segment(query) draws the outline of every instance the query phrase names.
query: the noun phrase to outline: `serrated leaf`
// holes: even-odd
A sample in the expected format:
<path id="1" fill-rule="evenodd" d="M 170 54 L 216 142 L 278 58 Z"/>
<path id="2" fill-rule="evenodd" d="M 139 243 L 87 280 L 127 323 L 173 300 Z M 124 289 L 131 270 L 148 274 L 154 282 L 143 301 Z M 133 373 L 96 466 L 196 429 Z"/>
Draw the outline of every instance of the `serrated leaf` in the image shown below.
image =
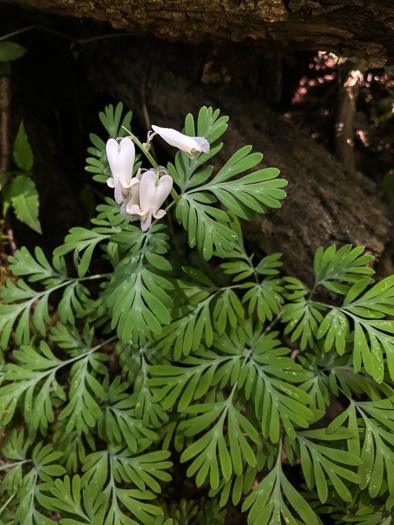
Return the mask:
<path id="1" fill-rule="evenodd" d="M 11 180 L 7 187 L 5 197 L 5 201 L 10 201 L 14 209 L 16 215 L 18 219 L 40 234 L 42 233 L 40 222 L 38 218 L 39 212 L 39 196 L 34 182 L 31 178 L 24 175 L 19 175 Z"/>
<path id="2" fill-rule="evenodd" d="M 26 133 L 23 120 L 22 120 L 19 127 L 15 141 L 14 146 L 13 154 L 15 162 L 21 170 L 30 171 L 33 165 L 34 161 L 33 153 Z"/>

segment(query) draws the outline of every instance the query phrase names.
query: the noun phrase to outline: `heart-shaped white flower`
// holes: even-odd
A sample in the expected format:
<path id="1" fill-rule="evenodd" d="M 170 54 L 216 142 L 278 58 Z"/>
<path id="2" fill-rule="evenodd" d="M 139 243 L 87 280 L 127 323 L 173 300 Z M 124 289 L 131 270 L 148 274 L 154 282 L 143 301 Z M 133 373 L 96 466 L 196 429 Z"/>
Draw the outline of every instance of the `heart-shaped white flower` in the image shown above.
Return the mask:
<path id="1" fill-rule="evenodd" d="M 115 201 L 120 204 L 128 195 L 130 187 L 139 182 L 137 178 L 133 177 L 133 169 L 135 157 L 135 146 L 131 139 L 126 137 L 122 139 L 119 143 L 114 139 L 108 139 L 106 146 L 106 152 L 111 171 L 113 176 L 107 180 L 107 185 L 115 190 L 114 193 Z"/>
<path id="2" fill-rule="evenodd" d="M 140 205 L 134 204 L 127 205 L 126 208 L 127 213 L 131 215 L 139 215 L 141 219 L 141 227 L 142 231 L 146 231 L 151 226 L 152 216 L 157 219 L 163 218 L 166 213 L 165 210 L 160 209 L 161 206 L 170 193 L 173 185 L 173 180 L 171 176 L 165 175 L 158 179 L 157 173 L 153 170 L 149 170 L 142 175 L 139 187 L 139 197 Z"/>
<path id="3" fill-rule="evenodd" d="M 136 221 L 141 217 L 137 214 L 130 215 L 127 211 L 127 207 L 131 208 L 131 206 L 135 205 L 139 205 L 139 183 L 136 183 L 129 189 L 128 194 L 124 199 L 124 203 L 120 206 L 120 214 L 126 219 L 132 221 Z M 135 177 L 140 183 L 141 175 L 141 168 L 140 167 Z"/>
<path id="4" fill-rule="evenodd" d="M 163 128 L 152 124 L 152 129 L 164 140 L 169 144 L 185 152 L 189 157 L 193 159 L 200 153 L 208 153 L 210 149 L 210 145 L 206 139 L 202 137 L 190 137 L 170 128 Z"/>

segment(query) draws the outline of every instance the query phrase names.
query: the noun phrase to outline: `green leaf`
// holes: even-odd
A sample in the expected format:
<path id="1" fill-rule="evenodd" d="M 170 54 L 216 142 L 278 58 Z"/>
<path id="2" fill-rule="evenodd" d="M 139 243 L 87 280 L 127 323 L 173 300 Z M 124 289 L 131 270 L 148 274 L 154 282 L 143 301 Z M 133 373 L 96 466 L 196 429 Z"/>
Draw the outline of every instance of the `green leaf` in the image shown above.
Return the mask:
<path id="1" fill-rule="evenodd" d="M 2 41 L 0 44 L 0 62 L 6 62 L 16 60 L 22 57 L 26 52 L 27 48 L 13 42 L 6 41 Z"/>
<path id="2" fill-rule="evenodd" d="M 217 296 L 214 310 L 212 316 L 214 322 L 216 322 L 216 327 L 219 335 L 225 332 L 227 327 L 236 329 L 238 325 L 238 321 L 245 317 L 245 311 L 236 293 L 229 288 L 222 291 Z"/>
<path id="3" fill-rule="evenodd" d="M 344 281 L 350 283 L 355 283 L 364 276 L 374 274 L 374 270 L 364 266 L 373 260 L 373 256 L 369 255 L 363 255 L 365 248 L 360 246 L 355 248 L 348 244 L 336 251 L 336 245 L 331 245 L 325 252 L 322 247 L 317 250 L 314 261 L 315 281 L 315 286 L 322 285 L 331 290 L 338 293 L 343 293 L 345 289 L 340 287 L 335 283 L 331 281 Z"/>
<path id="4" fill-rule="evenodd" d="M 357 466 L 361 464 L 359 456 L 343 450 L 315 443 L 306 438 L 308 432 L 297 433 L 297 439 L 300 445 L 300 454 L 301 464 L 309 489 L 313 488 L 315 483 L 321 503 L 325 503 L 328 496 L 327 476 L 338 494 L 344 501 L 351 502 L 352 498 L 351 494 L 346 485 L 340 478 L 342 478 L 355 484 L 361 483 L 361 478 L 354 472 L 347 468 L 347 465 L 353 466 Z"/>
<path id="5" fill-rule="evenodd" d="M 14 352 L 18 364 L 9 363 L 5 379 L 13 382 L 0 388 L 0 418 L 4 417 L 3 423 L 6 424 L 11 420 L 19 400 L 24 397 L 23 415 L 33 436 L 38 427 L 45 434 L 49 424 L 55 421 L 53 406 L 56 400 L 66 401 L 66 396 L 55 377 L 57 370 L 65 364 L 56 358 L 46 343 L 42 340 L 39 351 L 31 347 L 25 346 Z"/>
<path id="6" fill-rule="evenodd" d="M 59 421 L 67 420 L 66 432 L 70 432 L 75 428 L 78 434 L 82 432 L 89 433 L 92 427 L 96 425 L 98 419 L 102 418 L 102 412 L 96 399 L 98 398 L 102 400 L 106 398 L 106 393 L 99 381 L 95 377 L 90 369 L 95 369 L 99 368 L 95 364 L 99 356 L 90 353 L 85 357 L 83 357 L 72 365 L 71 372 L 71 384 L 69 394 L 69 402 L 58 417 Z"/>
<path id="7" fill-rule="evenodd" d="M 154 395 L 149 383 L 151 364 L 157 362 L 156 346 L 155 343 L 149 343 L 138 347 L 129 343 L 116 345 L 116 352 L 120 357 L 120 361 L 124 375 L 127 374 L 128 379 L 133 386 L 134 392 L 127 401 L 122 402 L 122 405 L 117 407 L 116 410 L 120 410 L 120 408 L 127 410 L 128 404 L 133 407 L 135 417 L 140 420 L 145 428 L 151 428 L 160 429 L 169 420 L 169 416 L 158 402 L 154 401 Z M 122 418 L 126 411 L 122 410 L 120 415 Z M 148 439 L 152 439 L 152 435 L 145 435 Z"/>
<path id="8" fill-rule="evenodd" d="M 156 506 L 145 502 L 145 500 L 153 500 L 156 496 L 150 492 L 132 488 L 125 489 L 120 486 L 123 481 L 130 485 L 131 476 L 134 481 L 143 479 L 146 484 L 148 479 L 152 483 L 157 483 L 151 475 L 154 471 L 155 477 L 167 479 L 168 474 L 154 467 L 155 463 L 147 464 L 142 460 L 139 465 L 151 473 L 146 477 L 141 467 L 140 473 L 143 478 L 139 479 L 131 465 L 137 466 L 136 460 L 131 464 L 126 473 L 127 464 L 133 459 L 120 454 L 118 460 L 118 449 L 113 450 L 109 449 L 96 452 L 88 455 L 85 460 L 83 469 L 85 472 L 82 478 L 81 486 L 85 486 L 87 490 L 91 487 L 101 494 L 101 506 L 100 508 L 102 521 L 92 521 L 92 524 L 98 523 L 126 525 L 135 525 L 142 523 L 149 525 L 154 525 L 157 516 L 162 514 L 162 510 Z M 160 467 L 167 468 L 167 462 L 160 460 L 169 454 L 165 451 L 153 452 L 150 458 L 157 462 Z M 130 514 L 139 521 L 131 519 Z M 129 513 L 125 514 L 126 508 Z"/>
<path id="9" fill-rule="evenodd" d="M 10 266 L 16 275 L 26 276 L 32 282 L 40 282 L 46 289 L 39 291 L 34 290 L 21 279 L 15 284 L 9 279 L 1 291 L 2 304 L 0 304 L 0 330 L 2 334 L 0 344 L 3 348 L 7 346 L 13 327 L 19 317 L 14 336 L 17 344 L 30 342 L 30 323 L 29 313 L 35 304 L 33 316 L 33 327 L 42 335 L 46 335 L 46 326 L 50 321 L 48 309 L 49 295 L 54 291 L 64 287 L 63 297 L 58 306 L 58 312 L 64 322 L 75 323 L 73 311 L 79 316 L 86 316 L 88 301 L 88 291 L 78 280 L 70 281 L 67 275 L 64 260 L 54 256 L 52 268 L 41 249 L 36 247 L 34 258 L 25 247 L 15 253 L 15 257 L 10 257 Z M 9 304 L 17 301 L 24 301 L 17 304 Z"/>
<path id="10" fill-rule="evenodd" d="M 370 283 L 368 278 L 361 279 L 350 288 L 345 297 L 342 310 L 354 323 L 354 335 L 353 360 L 355 371 L 358 372 L 363 364 L 367 372 L 379 383 L 383 382 L 385 365 L 386 365 L 392 379 L 394 379 L 394 321 L 383 319 L 385 314 L 393 316 L 394 312 L 394 275 L 378 283 L 367 291 L 363 293 Z M 386 354 L 386 360 L 383 359 Z"/>
<path id="11" fill-rule="evenodd" d="M 262 155 L 258 153 L 248 154 L 251 148 L 250 146 L 246 146 L 233 155 L 212 181 L 198 190 L 210 191 L 231 211 L 236 215 L 242 218 L 250 220 L 254 218 L 254 212 L 265 213 L 268 207 L 275 208 L 280 208 L 280 200 L 286 197 L 286 193 L 281 188 L 287 185 L 287 181 L 283 179 L 276 179 L 280 171 L 275 168 L 266 168 L 229 182 L 228 179 L 253 167 L 260 162 Z"/>
<path id="12" fill-rule="evenodd" d="M 9 257 L 10 268 L 15 276 L 26 276 L 30 282 L 39 282 L 48 287 L 60 285 L 67 278 L 66 267 L 64 261 L 55 257 L 53 260 L 53 268 L 50 264 L 44 253 L 40 247 L 36 247 L 34 251 L 35 258 L 32 256 L 26 247 L 22 247 L 21 249 L 16 251 L 14 256 Z"/>
<path id="13" fill-rule="evenodd" d="M 204 430 L 204 435 L 186 448 L 181 457 L 181 463 L 195 457 L 187 471 L 188 476 L 196 474 L 196 483 L 199 487 L 209 478 L 210 485 L 215 491 L 219 486 L 221 474 L 225 480 L 229 480 L 233 472 L 239 476 L 242 472 L 244 459 L 251 467 L 256 464 L 255 455 L 247 439 L 260 443 L 260 438 L 258 433 L 250 422 L 232 405 L 232 394 L 227 400 L 214 403 L 206 403 L 202 405 L 195 405 L 188 408 L 186 412 L 202 414 L 180 423 L 179 430 L 184 431 L 186 436 L 190 436 L 198 434 Z M 228 446 L 224 434 L 224 424 L 227 419 L 227 424 Z M 210 425 L 218 418 L 220 418 L 215 425 L 209 430 Z"/>
<path id="14" fill-rule="evenodd" d="M 111 453 L 111 459 L 113 471 L 117 479 L 121 478 L 126 482 L 134 484 L 139 490 L 144 491 L 147 487 L 157 493 L 161 492 L 161 487 L 157 480 L 170 482 L 172 478 L 171 475 L 164 471 L 174 464 L 170 461 L 166 461 L 170 456 L 170 452 L 166 450 L 158 450 L 137 456 L 132 454 L 126 449 L 122 451 L 118 450 Z"/>
<path id="15" fill-rule="evenodd" d="M 248 519 L 248 523 L 252 525 L 270 525 L 279 524 L 283 521 L 291 525 L 298 525 L 301 523 L 307 525 L 319 525 L 320 520 L 307 502 L 297 490 L 290 483 L 284 475 L 281 467 L 279 454 L 277 462 L 274 469 L 269 472 L 249 496 L 243 504 L 242 509 L 244 511 L 251 508 Z M 289 504 L 285 503 L 283 496 L 285 496 Z"/>
<path id="16" fill-rule="evenodd" d="M 228 356 L 217 356 L 214 352 L 204 351 L 201 357 L 197 356 L 183 358 L 180 362 L 177 360 L 174 365 L 155 365 L 151 367 L 150 371 L 153 377 L 149 381 L 149 385 L 152 387 L 155 394 L 154 399 L 162 403 L 165 410 L 169 410 L 174 404 L 178 402 L 178 411 L 183 411 L 189 406 L 193 399 L 197 400 L 204 396 L 213 382 L 215 372 L 220 365 L 229 360 Z"/>
<path id="17" fill-rule="evenodd" d="M 31 178 L 24 175 L 19 175 L 11 180 L 7 187 L 4 198 L 5 202 L 11 202 L 18 219 L 40 234 L 42 233 L 40 222 L 38 218 L 39 212 L 39 196 L 34 182 Z"/>
<path id="18" fill-rule="evenodd" d="M 272 321 L 274 315 L 279 314 L 279 308 L 284 300 L 281 294 L 285 292 L 280 279 L 266 278 L 260 283 L 246 283 L 241 285 L 241 288 L 249 290 L 244 295 L 242 299 L 242 303 L 248 302 L 248 313 L 250 317 L 256 312 L 260 322 L 264 324 L 267 320 Z"/>
<path id="19" fill-rule="evenodd" d="M 253 400 L 255 415 L 261 423 L 263 435 L 268 438 L 274 443 L 278 441 L 280 434 L 280 419 L 289 437 L 295 437 L 294 424 L 306 428 L 313 417 L 313 413 L 307 406 L 310 401 L 309 395 L 305 392 L 291 383 L 304 382 L 308 377 L 308 372 L 304 370 L 285 354 L 291 353 L 289 349 L 280 347 L 280 341 L 276 339 L 278 332 L 273 332 L 260 338 L 258 344 L 254 344 L 249 362 L 244 365 L 239 376 L 238 383 L 239 387 L 243 386 L 246 398 Z"/>
<path id="20" fill-rule="evenodd" d="M 96 231 L 98 228 L 90 230 L 80 227 L 75 227 L 70 229 L 70 233 L 66 236 L 65 243 L 54 250 L 54 256 L 62 256 L 74 250 L 74 259 L 78 272 L 78 277 L 83 277 L 87 273 L 94 250 L 99 243 L 105 241 L 111 236 L 110 233 L 99 233 Z M 82 257 L 80 259 L 80 253 L 83 253 Z"/>
<path id="21" fill-rule="evenodd" d="M 110 138 L 116 138 L 122 136 L 124 136 L 128 133 L 121 127 L 123 126 L 129 128 L 132 117 L 132 111 L 128 111 L 122 120 L 123 105 L 120 101 L 115 108 L 110 104 L 104 108 L 104 111 L 99 113 L 99 117 L 101 122 L 107 131 Z"/>
<path id="22" fill-rule="evenodd" d="M 178 221 L 188 232 L 188 240 L 191 248 L 197 245 L 202 251 L 204 259 L 208 260 L 212 257 L 214 248 L 220 257 L 224 257 L 226 252 L 232 252 L 233 244 L 237 239 L 237 235 L 226 225 L 231 219 L 224 211 L 210 205 L 216 200 L 213 196 L 200 192 L 199 193 L 183 194 L 176 206 L 176 216 Z"/>
<path id="23" fill-rule="evenodd" d="M 334 347 L 339 355 L 343 355 L 345 351 L 346 343 L 350 332 L 349 323 L 346 315 L 336 308 L 332 308 L 328 313 L 321 323 L 318 331 L 316 335 L 317 339 L 324 337 L 324 347 L 325 351 L 330 351 L 334 345 Z"/>
<path id="24" fill-rule="evenodd" d="M 168 324 L 171 320 L 169 309 L 173 303 L 168 291 L 173 289 L 173 285 L 165 278 L 151 271 L 144 266 L 144 255 L 136 256 L 132 255 L 122 260 L 115 269 L 111 284 L 111 294 L 108 301 L 112 314 L 112 328 L 117 327 L 119 338 L 124 342 L 132 339 L 135 343 L 139 339 L 146 341 L 151 333 L 160 334 L 163 324 Z"/>
<path id="25" fill-rule="evenodd" d="M 153 442 L 158 440 L 158 434 L 147 427 L 142 420 L 136 416 L 136 406 L 138 401 L 136 397 L 123 392 L 129 385 L 126 383 L 120 384 L 120 377 L 118 375 L 108 389 L 108 404 L 103 415 L 103 419 L 99 423 L 99 435 L 107 438 L 110 442 L 122 444 L 124 439 L 131 453 L 135 453 L 142 442 Z"/>
<path id="26" fill-rule="evenodd" d="M 308 345 L 312 346 L 317 335 L 319 323 L 321 323 L 323 318 L 320 312 L 326 308 L 317 303 L 305 300 L 302 296 L 300 300 L 294 303 L 288 303 L 283 308 L 282 322 L 287 324 L 284 334 L 292 333 L 291 339 L 292 343 L 301 337 L 300 347 L 303 351 Z"/>
<path id="27" fill-rule="evenodd" d="M 103 523 L 104 514 L 102 505 L 104 498 L 99 492 L 95 486 L 83 486 L 79 475 L 75 475 L 70 481 L 70 476 L 65 476 L 63 480 L 57 479 L 50 489 L 52 497 L 46 496 L 39 498 L 41 505 L 49 510 L 68 515 L 72 515 L 74 519 L 61 519 L 60 523 L 64 525 L 85 525 L 86 523 L 93 524 L 95 519 L 97 523 Z"/>
<path id="28" fill-rule="evenodd" d="M 167 354 L 171 348 L 174 354 L 174 358 L 178 360 L 183 355 L 188 355 L 192 352 L 196 351 L 204 337 L 207 346 L 211 346 L 213 341 L 213 330 L 211 318 L 210 304 L 213 299 L 214 294 L 207 295 L 207 293 L 203 293 L 204 297 L 194 306 L 185 307 L 180 310 L 181 316 L 174 320 L 168 326 L 164 326 L 158 342 L 158 347 L 162 349 L 164 354 Z"/>
<path id="29" fill-rule="evenodd" d="M 288 183 L 281 179 L 275 180 L 279 172 L 272 168 L 261 170 L 232 181 L 227 181 L 232 177 L 250 169 L 257 165 L 263 157 L 260 153 L 249 154 L 251 147 L 247 145 L 234 154 L 226 164 L 212 180 L 204 184 L 211 177 L 212 167 L 206 167 L 198 171 L 199 166 L 218 152 L 221 146 L 213 145 L 209 153 L 199 155 L 195 160 L 188 159 L 184 153 L 176 154 L 175 165 L 169 164 L 169 173 L 182 191 L 181 197 L 176 206 L 176 218 L 188 232 L 189 244 L 192 248 L 197 244 L 206 260 L 211 259 L 214 248 L 219 257 L 224 257 L 225 252 L 232 252 L 237 239 L 236 233 L 229 228 L 230 215 L 212 205 L 219 200 L 234 214 L 247 219 L 253 219 L 255 211 L 264 213 L 268 207 L 280 207 L 279 200 L 285 198 L 285 192 L 280 189 Z M 211 108 L 201 108 L 198 120 L 198 130 L 211 142 L 219 136 L 226 128 L 225 121 L 219 124 L 222 119 L 215 121 L 219 114 L 218 110 L 213 113 Z M 189 114 L 185 123 L 185 131 L 187 135 L 195 136 L 194 119 Z"/>
<path id="30" fill-rule="evenodd" d="M 90 134 L 90 139 L 94 147 L 88 148 L 88 152 L 91 156 L 86 159 L 86 165 L 85 170 L 94 174 L 93 179 L 99 182 L 106 183 L 111 174 L 106 154 L 106 142 L 95 134 Z M 104 112 L 99 112 L 99 117 L 101 122 L 105 128 L 110 138 L 124 137 L 127 133 L 122 126 L 130 130 L 130 125 L 132 117 L 132 112 L 130 111 L 124 115 L 122 120 L 123 103 L 118 103 L 115 109 L 111 104 L 105 107 Z M 137 154 L 133 170 L 133 173 L 136 173 L 140 165 L 139 159 L 141 155 Z"/>
<path id="31" fill-rule="evenodd" d="M 358 471 L 361 481 L 360 488 L 368 488 L 369 495 L 373 498 L 377 497 L 380 492 L 382 485 L 386 483 L 391 496 L 394 497 L 394 460 L 392 451 L 394 444 L 394 439 L 393 432 L 394 428 L 393 413 L 393 406 L 392 402 L 388 402 L 389 410 L 383 410 L 378 407 L 378 401 L 363 402 L 356 403 L 357 408 L 365 424 L 365 431 L 364 440 L 361 452 L 361 459 L 362 463 L 359 467 Z"/>
<path id="32" fill-rule="evenodd" d="M 19 465 L 13 468 L 3 481 L 2 488 L 2 492 L 8 496 L 11 493 L 12 506 L 16 506 L 16 512 L 12 515 L 15 519 L 15 523 L 22 523 L 28 525 L 34 525 L 38 523 L 45 525 L 52 525 L 54 522 L 41 513 L 42 509 L 40 503 L 41 497 L 45 498 L 43 493 L 54 483 L 53 476 L 60 476 L 65 474 L 65 469 L 56 463 L 63 454 L 60 452 L 53 452 L 51 445 L 45 445 L 40 441 L 31 452 L 27 453 L 31 443 L 27 441 L 24 446 L 25 458 Z M 23 463 L 23 479 L 18 479 L 18 485 L 13 487 L 9 483 L 10 479 L 8 476 L 16 469 L 18 471 Z M 13 434 L 13 440 L 17 439 L 19 446 L 23 440 L 23 432 L 17 437 Z"/>
<path id="33" fill-rule="evenodd" d="M 34 162 L 34 158 L 32 150 L 25 129 L 23 120 L 22 120 L 19 127 L 15 141 L 14 145 L 14 149 L 13 153 L 15 162 L 21 170 L 29 171 L 31 170 Z"/>
<path id="34" fill-rule="evenodd" d="M 263 258 L 257 266 L 255 271 L 261 275 L 273 276 L 279 274 L 279 269 L 283 263 L 279 260 L 283 255 L 280 253 L 273 253 Z"/>

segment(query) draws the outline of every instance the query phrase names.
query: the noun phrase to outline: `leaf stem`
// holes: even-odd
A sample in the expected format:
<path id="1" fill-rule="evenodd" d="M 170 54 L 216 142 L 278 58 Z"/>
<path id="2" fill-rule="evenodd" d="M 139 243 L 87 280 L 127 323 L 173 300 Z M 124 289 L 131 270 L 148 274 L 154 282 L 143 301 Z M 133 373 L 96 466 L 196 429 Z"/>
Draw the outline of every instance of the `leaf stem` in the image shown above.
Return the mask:
<path id="1" fill-rule="evenodd" d="M 315 283 L 308 297 L 308 300 L 311 301 L 313 296 L 315 292 L 317 287 L 318 287 L 320 283 Z"/>
<path id="2" fill-rule="evenodd" d="M 56 371 L 57 370 L 69 364 L 85 357 L 93 353 L 102 347 L 116 339 L 118 337 L 115 335 L 101 343 L 91 348 L 86 352 L 83 354 L 76 356 L 75 357 L 61 363 L 61 364 L 56 367 Z"/>
<path id="3" fill-rule="evenodd" d="M 77 281 L 90 280 L 98 279 L 104 277 L 112 276 L 112 273 L 106 273 L 102 274 L 96 274 L 91 276 L 87 276 L 78 278 L 75 278 L 74 281 L 77 280 Z"/>
<path id="4" fill-rule="evenodd" d="M 58 285 L 51 288 L 47 288 L 41 292 L 37 292 L 37 295 L 33 297 L 30 301 L 32 303 L 38 300 L 43 296 L 49 293 L 50 294 L 54 291 L 61 288 L 69 285 L 75 282 L 79 282 L 81 281 L 98 279 L 103 277 L 113 275 L 109 273 L 107 274 L 97 274 L 92 276 L 72 278 L 68 280 L 63 282 Z"/>
<path id="5" fill-rule="evenodd" d="M 120 126 L 129 134 L 130 137 L 141 150 L 143 154 L 144 154 L 151 163 L 154 168 L 159 168 L 158 164 L 148 150 L 133 133 L 124 126 Z"/>
<path id="6" fill-rule="evenodd" d="M 12 494 L 0 509 L 0 517 L 2 513 L 5 510 L 8 505 L 12 500 L 15 497 L 16 493 L 15 493 L 13 494 Z"/>
<path id="7" fill-rule="evenodd" d="M 9 468 L 13 468 L 13 467 L 27 463 L 32 462 L 31 458 L 26 460 L 22 460 L 14 463 L 2 465 L 0 468 L 0 471 L 5 470 Z M 0 509 L 0 515 L 2 510 L 4 509 Z"/>

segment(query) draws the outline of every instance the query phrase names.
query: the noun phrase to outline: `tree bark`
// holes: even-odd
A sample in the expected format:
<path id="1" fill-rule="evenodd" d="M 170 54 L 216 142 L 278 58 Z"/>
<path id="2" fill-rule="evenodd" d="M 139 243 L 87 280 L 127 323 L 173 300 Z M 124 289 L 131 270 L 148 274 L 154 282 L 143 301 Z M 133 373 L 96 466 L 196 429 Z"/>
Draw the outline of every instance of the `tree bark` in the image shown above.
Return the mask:
<path id="1" fill-rule="evenodd" d="M 371 66 L 379 67 L 394 58 L 394 16 L 392 0 L 192 0 L 105 0 L 12 0 L 14 4 L 58 14 L 107 21 L 115 28 L 124 29 L 132 33 L 151 34 L 159 38 L 171 41 L 179 40 L 195 43 L 211 41 L 255 42 L 260 48 L 265 46 L 267 50 L 275 47 L 285 52 L 297 50 L 330 50 L 346 56 L 356 55 L 367 59 Z"/>

